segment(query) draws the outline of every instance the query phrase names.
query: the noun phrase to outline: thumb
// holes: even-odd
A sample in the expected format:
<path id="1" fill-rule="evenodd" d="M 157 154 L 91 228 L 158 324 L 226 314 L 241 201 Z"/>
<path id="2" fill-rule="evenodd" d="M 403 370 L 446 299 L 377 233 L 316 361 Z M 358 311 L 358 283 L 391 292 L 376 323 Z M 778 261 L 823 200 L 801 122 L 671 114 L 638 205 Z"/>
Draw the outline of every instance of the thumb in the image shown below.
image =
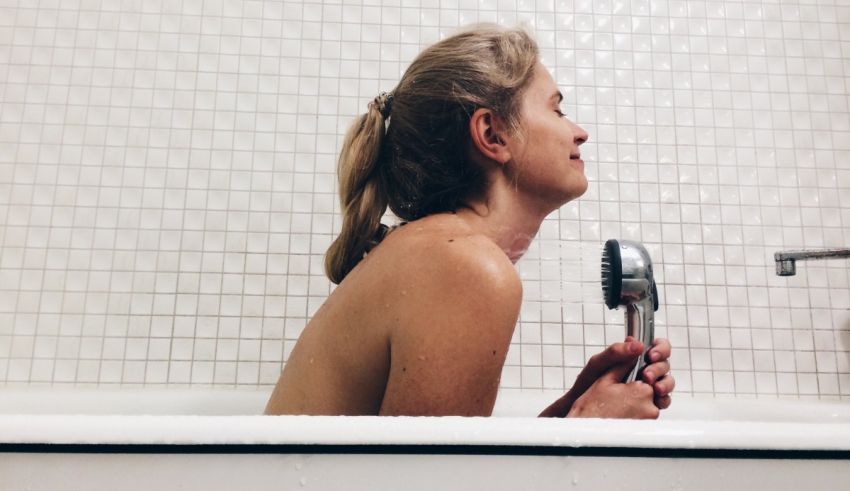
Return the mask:
<path id="1" fill-rule="evenodd" d="M 607 370 L 600 379 L 602 381 L 609 384 L 613 384 L 622 383 L 626 376 L 633 370 L 635 365 L 637 362 L 637 358 L 636 358 L 629 362 L 616 365 Z"/>
<path id="2" fill-rule="evenodd" d="M 588 367 L 592 373 L 596 373 L 594 378 L 597 378 L 614 366 L 634 360 L 643 352 L 644 346 L 641 342 L 637 341 L 633 338 L 627 337 L 625 341 L 613 344 L 603 351 L 591 357 L 588 363 Z"/>

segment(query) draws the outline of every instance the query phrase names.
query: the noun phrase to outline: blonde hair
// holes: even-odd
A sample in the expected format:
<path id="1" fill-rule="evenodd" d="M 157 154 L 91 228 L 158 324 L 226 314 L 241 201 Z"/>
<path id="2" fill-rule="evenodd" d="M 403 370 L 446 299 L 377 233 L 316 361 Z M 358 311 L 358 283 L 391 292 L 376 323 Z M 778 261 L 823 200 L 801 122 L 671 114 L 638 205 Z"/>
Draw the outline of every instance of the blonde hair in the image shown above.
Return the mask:
<path id="1" fill-rule="evenodd" d="M 325 272 L 332 282 L 339 283 L 384 236 L 388 228 L 380 222 L 388 206 L 402 220 L 412 220 L 435 213 L 456 210 L 468 197 L 485 191 L 485 177 L 482 169 L 469 159 L 469 119 L 477 108 L 489 108 L 515 130 L 519 127 L 520 96 L 531 80 L 539 55 L 537 44 L 526 31 L 489 25 L 479 25 L 445 39 L 427 48 L 411 64 L 390 96 L 383 94 L 370 103 L 368 111 L 356 119 L 346 134 L 338 163 L 339 185 L 343 221 L 340 234 L 329 248 L 325 258 Z"/>

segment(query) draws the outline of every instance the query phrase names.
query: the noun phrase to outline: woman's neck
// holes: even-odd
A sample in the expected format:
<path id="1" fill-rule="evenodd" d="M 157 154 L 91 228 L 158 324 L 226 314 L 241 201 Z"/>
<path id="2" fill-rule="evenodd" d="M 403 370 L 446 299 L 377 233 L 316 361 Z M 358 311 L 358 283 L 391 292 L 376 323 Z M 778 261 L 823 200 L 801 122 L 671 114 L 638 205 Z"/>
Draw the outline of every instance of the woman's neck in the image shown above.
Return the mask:
<path id="1" fill-rule="evenodd" d="M 520 199 L 519 195 L 511 188 L 503 186 L 492 186 L 486 199 L 471 201 L 463 208 L 457 210 L 457 216 L 466 222 L 471 228 L 489 237 L 503 250 L 513 263 L 517 262 L 526 252 L 537 233 L 543 220 L 553 210 L 543 209 L 528 200 Z"/>

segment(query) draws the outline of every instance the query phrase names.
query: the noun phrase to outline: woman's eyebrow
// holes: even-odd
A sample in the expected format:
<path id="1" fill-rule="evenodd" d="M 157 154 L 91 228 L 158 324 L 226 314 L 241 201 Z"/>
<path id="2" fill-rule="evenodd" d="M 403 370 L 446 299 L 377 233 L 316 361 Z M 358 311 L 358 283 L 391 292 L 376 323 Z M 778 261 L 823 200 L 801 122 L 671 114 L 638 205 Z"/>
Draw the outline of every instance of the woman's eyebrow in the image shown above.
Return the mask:
<path id="1" fill-rule="evenodd" d="M 550 95 L 550 100 L 553 99 L 557 98 L 559 100 L 556 102 L 560 103 L 563 99 L 563 96 L 561 92 L 559 91 L 558 91 L 551 96 Z"/>

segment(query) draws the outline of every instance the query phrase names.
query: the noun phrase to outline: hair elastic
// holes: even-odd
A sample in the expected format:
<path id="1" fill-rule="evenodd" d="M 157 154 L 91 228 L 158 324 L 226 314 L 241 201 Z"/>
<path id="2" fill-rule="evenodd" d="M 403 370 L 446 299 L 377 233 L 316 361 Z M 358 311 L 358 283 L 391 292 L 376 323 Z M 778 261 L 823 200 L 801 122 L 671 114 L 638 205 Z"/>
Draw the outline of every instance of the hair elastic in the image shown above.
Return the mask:
<path id="1" fill-rule="evenodd" d="M 384 119 L 388 118 L 390 114 L 392 106 L 393 96 L 392 92 L 382 92 L 370 103 L 369 107 L 374 107 L 378 109 Z"/>

